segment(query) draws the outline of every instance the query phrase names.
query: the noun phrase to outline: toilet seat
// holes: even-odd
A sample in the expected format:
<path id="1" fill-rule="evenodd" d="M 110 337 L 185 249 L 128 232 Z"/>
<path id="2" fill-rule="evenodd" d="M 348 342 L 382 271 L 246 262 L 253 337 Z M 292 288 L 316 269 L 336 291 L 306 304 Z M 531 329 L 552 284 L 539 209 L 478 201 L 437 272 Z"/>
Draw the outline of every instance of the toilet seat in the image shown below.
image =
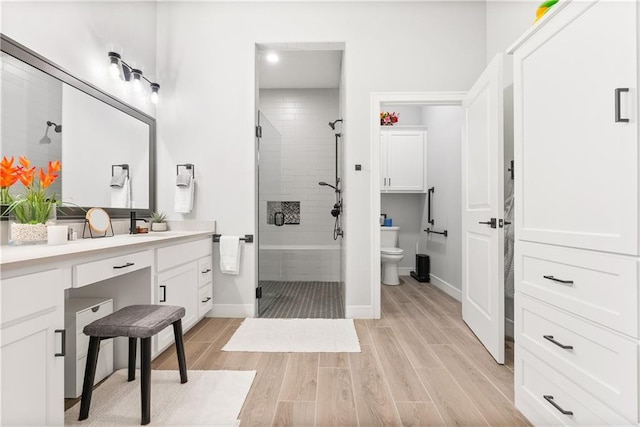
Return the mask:
<path id="1" fill-rule="evenodd" d="M 404 250 L 400 248 L 396 248 L 386 247 L 385 248 L 381 248 L 381 254 L 392 255 L 399 255 L 403 254 Z"/>

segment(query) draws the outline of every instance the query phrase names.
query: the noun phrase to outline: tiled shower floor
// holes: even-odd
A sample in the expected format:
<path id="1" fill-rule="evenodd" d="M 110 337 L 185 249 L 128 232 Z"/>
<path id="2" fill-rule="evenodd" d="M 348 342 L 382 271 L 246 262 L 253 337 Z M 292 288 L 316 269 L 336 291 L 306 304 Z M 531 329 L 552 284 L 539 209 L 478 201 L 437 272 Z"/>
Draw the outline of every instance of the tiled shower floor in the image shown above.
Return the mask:
<path id="1" fill-rule="evenodd" d="M 262 297 L 259 303 L 261 312 L 259 317 L 266 318 L 345 318 L 344 302 L 342 285 L 338 282 L 302 281 L 259 281 L 262 288 Z"/>

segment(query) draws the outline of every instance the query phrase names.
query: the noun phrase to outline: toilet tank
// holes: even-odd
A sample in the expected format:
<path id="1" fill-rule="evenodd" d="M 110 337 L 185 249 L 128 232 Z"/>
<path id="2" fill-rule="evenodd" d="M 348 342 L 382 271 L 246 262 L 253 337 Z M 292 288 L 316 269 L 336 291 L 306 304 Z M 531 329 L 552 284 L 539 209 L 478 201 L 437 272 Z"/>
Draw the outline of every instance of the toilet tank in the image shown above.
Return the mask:
<path id="1" fill-rule="evenodd" d="M 399 227 L 395 226 L 387 227 L 382 226 L 381 229 L 381 248 L 388 247 L 398 247 L 398 239 Z"/>

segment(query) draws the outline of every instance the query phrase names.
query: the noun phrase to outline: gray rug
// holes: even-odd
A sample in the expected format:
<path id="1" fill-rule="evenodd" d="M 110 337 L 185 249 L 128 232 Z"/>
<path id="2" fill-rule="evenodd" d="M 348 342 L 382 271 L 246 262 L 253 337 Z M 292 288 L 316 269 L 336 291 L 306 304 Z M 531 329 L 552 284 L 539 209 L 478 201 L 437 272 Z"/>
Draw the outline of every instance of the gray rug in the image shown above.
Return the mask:
<path id="1" fill-rule="evenodd" d="M 343 286 L 338 282 L 300 281 L 259 281 L 262 288 L 262 297 L 259 303 L 261 312 L 259 317 L 266 318 L 311 318 L 340 319 L 345 317 L 344 307 Z"/>

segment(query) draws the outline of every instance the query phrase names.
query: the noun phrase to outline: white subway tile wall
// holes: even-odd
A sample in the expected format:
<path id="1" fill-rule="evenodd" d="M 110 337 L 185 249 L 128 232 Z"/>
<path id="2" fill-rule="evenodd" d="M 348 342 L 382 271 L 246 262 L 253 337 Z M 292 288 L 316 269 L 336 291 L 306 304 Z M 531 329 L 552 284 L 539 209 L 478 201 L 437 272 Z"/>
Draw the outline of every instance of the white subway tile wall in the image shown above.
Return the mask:
<path id="1" fill-rule="evenodd" d="M 2 67 L 0 75 L 1 101 L 2 105 L 1 114 L 2 120 L 0 156 L 14 157 L 16 164 L 19 156 L 25 156 L 31 161 L 31 165 L 46 168 L 48 160 L 61 160 L 61 142 L 62 134 L 54 132 L 54 127 L 49 128 L 48 135 L 52 142 L 48 144 L 39 144 L 40 139 L 44 136 L 48 120 L 58 124 L 62 124 L 62 82 L 2 52 L 0 62 Z M 47 190 L 49 194 L 61 195 L 61 179 L 57 179 Z M 11 194 L 21 192 L 24 187 L 18 181 L 12 188 Z"/>
<path id="2" fill-rule="evenodd" d="M 338 243 L 332 239 L 334 219 L 330 214 L 336 196 L 331 188 L 317 185 L 321 181 L 335 184 L 335 134 L 340 129 L 332 130 L 327 124 L 339 118 L 339 89 L 262 89 L 259 95 L 259 109 L 269 123 L 263 123 L 263 137 L 260 148 L 260 188 L 259 201 L 260 241 L 260 280 L 285 280 L 338 281 L 340 277 L 340 251 Z M 278 227 L 267 223 L 267 201 L 300 201 L 300 224 Z M 292 245 L 296 247 L 308 246 L 304 249 L 289 249 Z M 263 250 L 261 246 L 267 246 L 271 249 Z"/>

